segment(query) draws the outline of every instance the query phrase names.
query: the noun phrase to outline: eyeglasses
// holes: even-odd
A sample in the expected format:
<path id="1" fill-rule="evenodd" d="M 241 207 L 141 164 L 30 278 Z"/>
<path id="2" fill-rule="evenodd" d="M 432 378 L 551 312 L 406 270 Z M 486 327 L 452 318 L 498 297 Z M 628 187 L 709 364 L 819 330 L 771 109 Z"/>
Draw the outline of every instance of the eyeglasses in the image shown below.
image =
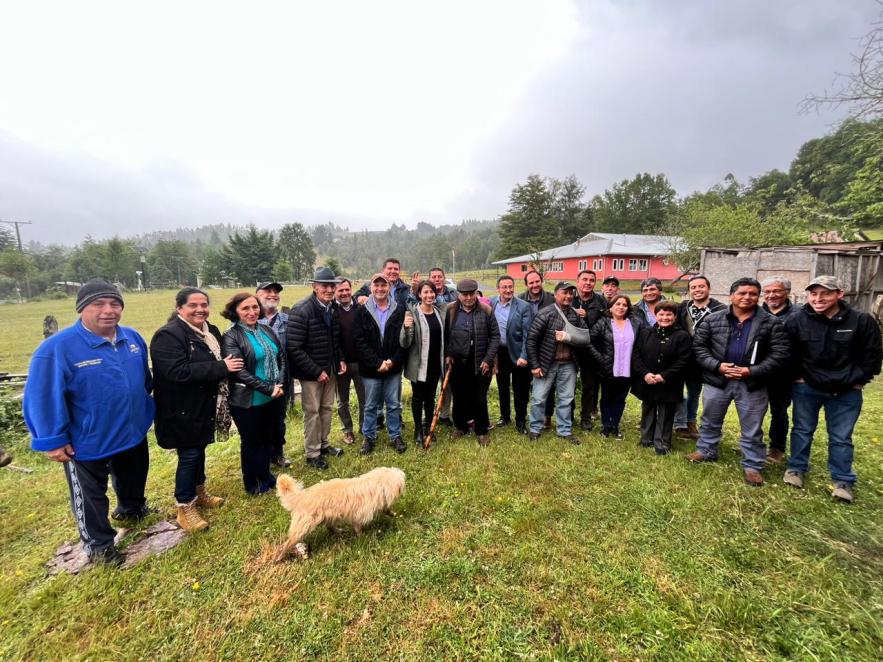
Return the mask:
<path id="1" fill-rule="evenodd" d="M 744 328 L 744 322 L 740 322 L 735 325 L 734 334 L 733 334 L 735 339 L 741 339 Z"/>

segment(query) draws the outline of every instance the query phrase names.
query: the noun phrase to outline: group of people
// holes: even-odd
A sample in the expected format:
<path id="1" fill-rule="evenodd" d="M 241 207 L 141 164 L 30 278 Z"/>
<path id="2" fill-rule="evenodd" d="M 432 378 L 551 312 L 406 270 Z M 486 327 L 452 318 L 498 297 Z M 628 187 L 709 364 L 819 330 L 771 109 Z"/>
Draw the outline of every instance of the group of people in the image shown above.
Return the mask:
<path id="1" fill-rule="evenodd" d="M 356 442 L 356 423 L 350 409 L 350 394 L 356 392 L 362 455 L 373 453 L 383 426 L 396 453 L 406 452 L 402 423 L 402 374 L 411 382 L 414 441 L 421 448 L 437 408 L 453 440 L 474 433 L 480 446 L 489 446 L 491 429 L 512 424 L 532 442 L 554 423 L 556 436 L 576 445 L 582 440 L 574 430 L 591 431 L 599 420 L 601 436 L 622 440 L 621 420 L 630 391 L 642 401 L 640 444 L 663 456 L 671 451 L 673 435 L 697 441 L 690 462 L 715 461 L 729 404 L 736 403 L 745 481 L 759 487 L 765 464 L 783 462 L 792 408 L 791 450 L 783 482 L 802 488 L 820 409 L 826 411 L 829 465 L 836 498 L 853 501 L 852 432 L 861 410 L 863 386 L 880 372 L 883 353 L 877 321 L 843 302 L 843 288 L 832 276 L 820 276 L 806 286 L 806 305 L 793 306 L 787 278 L 740 279 L 731 284 L 729 306 L 711 298 L 709 278 L 699 274 L 689 278 L 687 298 L 679 304 L 665 298 L 658 279 L 643 280 L 638 303 L 619 291 L 619 280 L 607 276 L 596 293 L 596 273 L 584 269 L 573 284 L 562 280 L 549 292 L 539 271 L 524 274 L 525 291 L 516 297 L 513 277 L 500 276 L 495 297 L 483 298 L 476 281 L 465 277 L 451 289 L 441 268 L 403 282 L 400 261 L 391 259 L 358 290 L 326 266 L 313 273 L 311 294 L 285 313 L 280 308 L 281 283 L 266 282 L 230 298 L 220 314 L 232 324 L 223 334 L 209 320 L 210 296 L 196 287 L 181 289 L 168 322 L 155 333 L 149 347 L 136 331 L 120 324 L 124 303 L 119 289 L 100 279 L 85 284 L 77 294 L 78 322 L 41 343 L 32 359 L 23 406 L 34 449 L 63 464 L 77 526 L 86 552 L 94 561 L 122 562 L 108 517 L 107 481 L 110 477 L 118 500 L 112 519 L 142 518 L 150 512 L 144 496 L 149 461 L 146 433 L 153 424 L 159 446 L 177 451 L 174 493 L 180 526 L 190 532 L 208 527 L 201 511 L 224 503 L 206 488 L 205 448 L 217 438 L 225 438 L 234 421 L 239 434 L 242 477 L 246 492 L 259 495 L 275 488 L 272 465 L 290 466 L 284 453 L 286 410 L 295 378 L 301 387 L 306 464 L 321 470 L 345 450 L 330 444 L 335 402 L 346 445 Z M 500 418 L 490 423 L 488 389 L 496 377 Z M 768 405 L 771 412 L 768 454 L 762 425 Z M 700 394 L 704 394 L 701 425 L 696 425 Z M 577 381 L 582 389 L 577 418 Z"/>

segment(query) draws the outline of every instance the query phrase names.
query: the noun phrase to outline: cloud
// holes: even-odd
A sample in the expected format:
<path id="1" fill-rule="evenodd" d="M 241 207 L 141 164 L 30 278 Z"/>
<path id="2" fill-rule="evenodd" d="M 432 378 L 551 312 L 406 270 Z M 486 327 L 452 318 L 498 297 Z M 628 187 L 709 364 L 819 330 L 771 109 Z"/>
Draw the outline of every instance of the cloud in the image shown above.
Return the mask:
<path id="1" fill-rule="evenodd" d="M 0 12 L 0 141 L 0 217 L 34 220 L 26 232 L 73 243 L 89 232 L 97 237 L 219 222 L 274 224 L 295 220 L 377 228 L 396 222 L 456 222 L 465 218 L 492 218 L 505 211 L 511 188 L 532 173 L 558 177 L 575 174 L 593 194 L 639 172 L 664 172 L 681 193 L 707 188 L 730 172 L 743 180 L 773 168 L 786 169 L 802 142 L 827 132 L 839 114 L 799 115 L 799 100 L 830 85 L 834 72 L 850 70 L 850 54 L 880 8 L 864 0 L 707 3 L 677 0 L 666 2 L 453 2 L 435 5 L 400 1 L 388 3 L 263 3 L 246 8 L 238 2 L 152 3 L 148 8 L 112 2 L 60 3 L 50 12 L 41 4 L 15 3 Z"/>

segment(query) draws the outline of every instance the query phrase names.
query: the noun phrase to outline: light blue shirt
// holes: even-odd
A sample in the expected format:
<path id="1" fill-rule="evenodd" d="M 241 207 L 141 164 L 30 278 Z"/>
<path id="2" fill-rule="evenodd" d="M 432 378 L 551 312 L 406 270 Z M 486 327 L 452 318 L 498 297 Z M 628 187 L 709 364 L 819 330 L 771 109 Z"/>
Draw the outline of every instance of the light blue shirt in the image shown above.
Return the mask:
<path id="1" fill-rule="evenodd" d="M 506 336 L 508 320 L 511 309 L 511 299 L 509 303 L 504 303 L 500 299 L 494 309 L 494 314 L 498 324 L 500 335 L 500 346 L 506 346 Z"/>
<path id="2" fill-rule="evenodd" d="M 377 315 L 378 322 L 380 330 L 380 336 L 382 341 L 385 333 L 385 327 L 392 308 L 388 301 L 388 304 L 386 308 L 382 310 L 379 306 L 375 308 Z"/>

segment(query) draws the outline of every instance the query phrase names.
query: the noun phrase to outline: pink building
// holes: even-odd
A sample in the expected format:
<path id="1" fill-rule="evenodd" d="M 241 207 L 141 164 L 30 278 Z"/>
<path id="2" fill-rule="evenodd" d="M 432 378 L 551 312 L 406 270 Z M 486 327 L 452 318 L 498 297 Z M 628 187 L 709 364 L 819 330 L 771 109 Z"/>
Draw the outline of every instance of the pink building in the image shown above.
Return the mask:
<path id="1" fill-rule="evenodd" d="M 655 277 L 663 281 L 676 279 L 683 273 L 675 263 L 668 261 L 669 248 L 680 240 L 676 237 L 656 235 L 641 235 L 592 232 L 571 244 L 545 250 L 537 254 L 519 256 L 497 261 L 492 264 L 505 266 L 508 274 L 518 281 L 539 262 L 543 264 L 546 280 L 575 280 L 578 273 L 586 268 L 596 272 L 599 284 L 606 276 L 614 276 L 622 280 L 642 280 L 648 277 Z"/>

